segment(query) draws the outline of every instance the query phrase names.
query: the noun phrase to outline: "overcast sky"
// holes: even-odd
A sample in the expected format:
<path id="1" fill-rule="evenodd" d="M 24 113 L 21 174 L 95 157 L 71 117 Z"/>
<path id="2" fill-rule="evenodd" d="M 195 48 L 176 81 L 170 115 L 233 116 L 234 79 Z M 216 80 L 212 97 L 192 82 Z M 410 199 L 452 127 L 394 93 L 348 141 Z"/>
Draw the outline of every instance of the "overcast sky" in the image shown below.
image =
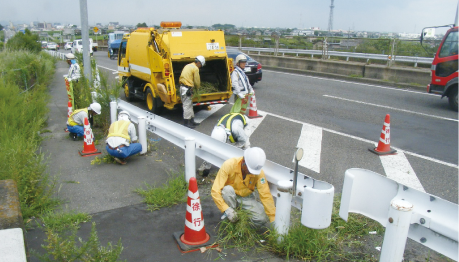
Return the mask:
<path id="1" fill-rule="evenodd" d="M 191 1 L 183 0 L 156 1 L 150 0 L 87 0 L 88 9 L 89 25 L 94 25 L 98 23 L 119 22 L 120 24 L 133 25 L 144 22 L 148 25 L 156 25 L 163 21 L 181 21 L 183 25 L 198 25 L 209 26 L 216 23 L 225 24 L 232 24 L 238 27 L 260 27 L 303 28 L 318 27 L 327 31 L 331 0 L 287 0 L 283 1 L 265 0 L 260 1 L 244 0 L 223 1 L 195 0 Z M 334 0 L 334 6 L 333 29 L 369 31 L 419 33 L 423 27 L 441 25 L 454 23 L 458 0 Z M 8 1 L 4 0 L 1 5 L 0 12 L 0 23 L 4 24 L 10 21 L 14 23 L 37 21 L 51 23 L 60 22 L 80 25 L 80 0 L 22 0 Z"/>

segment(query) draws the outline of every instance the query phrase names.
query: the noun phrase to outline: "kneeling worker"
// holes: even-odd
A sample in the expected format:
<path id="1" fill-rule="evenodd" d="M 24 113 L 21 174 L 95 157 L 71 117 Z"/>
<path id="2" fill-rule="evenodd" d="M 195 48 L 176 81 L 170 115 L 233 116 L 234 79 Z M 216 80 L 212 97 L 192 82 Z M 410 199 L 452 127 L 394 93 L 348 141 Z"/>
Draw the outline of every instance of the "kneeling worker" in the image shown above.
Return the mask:
<path id="1" fill-rule="evenodd" d="M 212 197 L 220 211 L 225 213 L 229 220 L 233 223 L 237 221 L 237 214 L 235 210 L 238 205 L 244 210 L 248 210 L 251 215 L 251 219 L 256 227 L 267 226 L 267 222 L 274 222 L 275 218 L 275 205 L 271 194 L 269 188 L 268 182 L 262 169 L 266 160 L 266 156 L 264 152 L 261 148 L 255 147 L 244 150 L 244 157 L 238 157 L 229 159 L 223 163 L 215 179 L 211 192 Z M 257 201 L 253 193 L 256 187 L 260 197 L 261 203 Z"/>
<path id="2" fill-rule="evenodd" d="M 106 149 L 109 154 L 114 157 L 116 162 L 123 165 L 127 163 L 125 159 L 142 151 L 142 145 L 139 143 L 137 143 L 136 129 L 133 123 L 131 123 L 130 114 L 126 111 L 121 111 L 118 116 L 118 121 L 112 123 L 109 129 L 109 133 L 106 142 Z"/>
<path id="3" fill-rule="evenodd" d="M 92 117 L 96 114 L 100 115 L 101 113 L 101 105 L 98 103 L 92 103 L 88 108 L 80 109 L 75 110 L 69 117 L 67 123 L 67 127 L 69 132 L 70 132 L 69 136 L 74 140 L 77 140 L 77 136 L 78 137 L 84 136 L 84 119 L 87 118 L 89 122 L 92 122 Z"/>
<path id="4" fill-rule="evenodd" d="M 235 146 L 244 150 L 250 147 L 249 138 L 243 129 L 247 126 L 248 120 L 247 116 L 243 115 L 239 113 L 231 113 L 223 116 L 219 119 L 211 134 L 211 137 L 217 140 L 225 143 L 227 142 Z M 212 165 L 208 162 L 204 161 L 197 171 L 202 171 L 202 176 L 205 177 L 209 174 Z"/>

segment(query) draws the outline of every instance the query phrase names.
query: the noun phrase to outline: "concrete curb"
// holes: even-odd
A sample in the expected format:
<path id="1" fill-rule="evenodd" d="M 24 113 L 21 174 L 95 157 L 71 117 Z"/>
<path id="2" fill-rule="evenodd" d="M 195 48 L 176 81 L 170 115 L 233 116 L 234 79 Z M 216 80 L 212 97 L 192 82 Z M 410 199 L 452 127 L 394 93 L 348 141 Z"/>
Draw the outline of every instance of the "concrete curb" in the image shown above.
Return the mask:
<path id="1" fill-rule="evenodd" d="M 426 87 L 422 86 L 418 86 L 410 84 L 404 83 L 399 83 L 379 80 L 360 77 L 353 77 L 342 75 L 330 73 L 326 73 L 308 70 L 293 69 L 289 68 L 284 68 L 267 66 L 263 66 L 263 69 L 271 70 L 275 71 L 307 75 L 319 77 L 323 77 L 341 80 L 353 82 L 357 82 L 362 83 L 377 85 L 393 87 L 406 89 L 426 92 Z"/>
<path id="2" fill-rule="evenodd" d="M 18 193 L 16 182 L 11 179 L 6 180 L 1 180 L 0 183 L 0 229 L 20 228 L 24 230 L 24 226 L 22 214 L 20 208 L 19 194 Z"/>

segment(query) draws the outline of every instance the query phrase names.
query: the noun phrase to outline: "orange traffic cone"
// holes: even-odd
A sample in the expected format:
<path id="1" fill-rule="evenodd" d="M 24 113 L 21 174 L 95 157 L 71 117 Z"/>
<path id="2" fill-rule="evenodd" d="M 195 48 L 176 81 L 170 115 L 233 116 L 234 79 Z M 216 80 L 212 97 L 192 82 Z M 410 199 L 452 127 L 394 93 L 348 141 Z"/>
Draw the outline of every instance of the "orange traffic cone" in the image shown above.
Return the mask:
<path id="1" fill-rule="evenodd" d="M 68 104 L 68 114 L 67 118 L 69 118 L 72 113 L 72 103 L 69 99 Z M 67 126 L 64 130 L 65 132 L 69 132 Z"/>
<path id="2" fill-rule="evenodd" d="M 189 186 L 186 213 L 185 226 L 184 233 L 180 232 L 173 233 L 173 236 L 177 243 L 182 253 L 186 253 L 196 251 L 200 248 L 206 246 L 217 246 L 211 244 L 216 242 L 213 239 L 210 235 L 206 233 L 200 200 L 197 182 L 195 177 L 191 177 L 189 181 Z"/>
<path id="3" fill-rule="evenodd" d="M 95 148 L 94 140 L 94 136 L 91 129 L 87 118 L 85 118 L 84 123 L 84 147 L 83 151 L 79 151 L 79 154 L 84 157 L 89 156 L 101 154 L 102 153 Z"/>
<path id="4" fill-rule="evenodd" d="M 397 151 L 390 148 L 390 116 L 388 113 L 385 118 L 385 120 L 381 133 L 379 142 L 377 148 L 370 148 L 369 150 L 374 153 L 380 155 L 394 154 Z"/>
<path id="5" fill-rule="evenodd" d="M 251 97 L 249 108 L 249 113 L 248 117 L 251 118 L 259 118 L 264 116 L 258 115 L 257 110 L 255 94 L 254 93 Z"/>
<path id="6" fill-rule="evenodd" d="M 70 101 L 68 101 L 68 114 L 67 118 L 69 118 L 73 111 L 72 106 L 72 102 Z"/>

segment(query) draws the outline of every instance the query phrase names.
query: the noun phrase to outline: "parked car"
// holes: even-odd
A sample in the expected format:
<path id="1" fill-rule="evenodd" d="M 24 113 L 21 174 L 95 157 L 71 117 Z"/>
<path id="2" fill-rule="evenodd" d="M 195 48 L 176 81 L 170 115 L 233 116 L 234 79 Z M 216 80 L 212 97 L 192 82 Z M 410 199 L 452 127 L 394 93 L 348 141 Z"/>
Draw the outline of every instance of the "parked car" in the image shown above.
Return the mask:
<path id="1" fill-rule="evenodd" d="M 47 49 L 49 50 L 53 50 L 55 51 L 59 50 L 59 49 L 58 45 L 54 42 L 49 42 L 47 45 Z"/>
<path id="2" fill-rule="evenodd" d="M 77 39 L 79 40 L 74 40 L 71 48 L 71 52 L 74 53 L 78 52 L 82 52 L 83 47 L 82 44 L 82 39 Z M 92 48 L 90 48 L 89 49 L 91 57 L 93 55 L 93 51 Z M 92 46 L 92 40 L 90 37 L 90 47 Z"/>
<path id="3" fill-rule="evenodd" d="M 73 42 L 66 42 L 66 43 L 64 47 L 65 50 L 70 50 L 72 48 Z"/>
<path id="4" fill-rule="evenodd" d="M 42 49 L 46 49 L 48 45 L 49 44 L 45 41 L 42 41 L 41 43 L 42 47 L 41 45 Z"/>
<path id="5" fill-rule="evenodd" d="M 261 64 L 246 54 L 237 50 L 233 50 L 227 49 L 227 54 L 228 58 L 232 58 L 234 62 L 236 58 L 239 54 L 244 54 L 247 58 L 247 63 L 245 68 L 245 72 L 247 76 L 249 79 L 249 81 L 252 86 L 257 82 L 262 80 L 262 68 Z"/>

